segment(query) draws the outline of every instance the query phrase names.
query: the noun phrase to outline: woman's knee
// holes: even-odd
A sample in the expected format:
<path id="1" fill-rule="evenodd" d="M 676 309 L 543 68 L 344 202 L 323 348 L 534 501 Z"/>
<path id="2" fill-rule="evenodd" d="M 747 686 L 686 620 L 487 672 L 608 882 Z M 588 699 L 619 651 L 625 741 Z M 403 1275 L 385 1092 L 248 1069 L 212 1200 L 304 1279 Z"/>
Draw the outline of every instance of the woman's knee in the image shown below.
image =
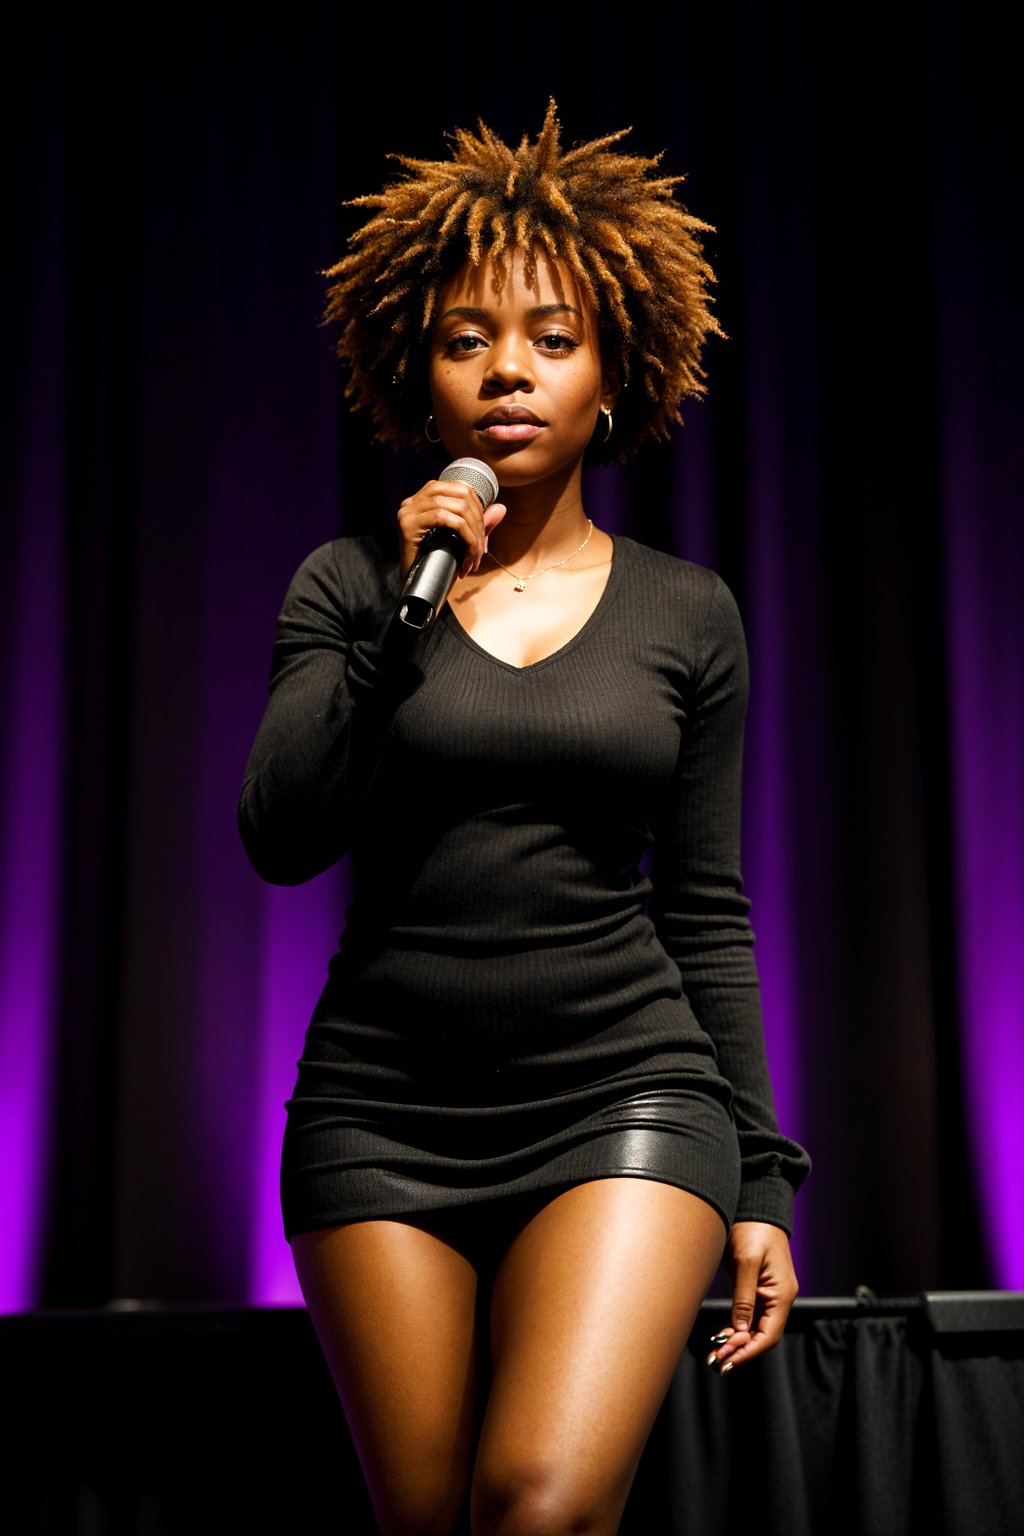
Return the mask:
<path id="1" fill-rule="evenodd" d="M 471 1536 L 609 1536 L 617 1529 L 626 1494 L 619 1498 L 574 1475 L 572 1469 L 538 1462 L 530 1466 L 477 1466 L 472 1489 L 471 1512 Z"/>

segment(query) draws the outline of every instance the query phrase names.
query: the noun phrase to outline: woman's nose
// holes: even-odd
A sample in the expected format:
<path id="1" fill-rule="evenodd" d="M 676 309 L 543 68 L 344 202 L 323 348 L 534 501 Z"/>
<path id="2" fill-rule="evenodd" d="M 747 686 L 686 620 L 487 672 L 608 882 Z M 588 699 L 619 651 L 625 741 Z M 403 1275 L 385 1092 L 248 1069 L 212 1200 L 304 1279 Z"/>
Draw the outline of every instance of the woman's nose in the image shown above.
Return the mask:
<path id="1" fill-rule="evenodd" d="M 533 387 L 534 378 L 529 344 L 513 337 L 509 337 L 493 343 L 488 352 L 488 366 L 485 378 L 485 387 L 507 391 L 520 388 L 529 389 Z"/>

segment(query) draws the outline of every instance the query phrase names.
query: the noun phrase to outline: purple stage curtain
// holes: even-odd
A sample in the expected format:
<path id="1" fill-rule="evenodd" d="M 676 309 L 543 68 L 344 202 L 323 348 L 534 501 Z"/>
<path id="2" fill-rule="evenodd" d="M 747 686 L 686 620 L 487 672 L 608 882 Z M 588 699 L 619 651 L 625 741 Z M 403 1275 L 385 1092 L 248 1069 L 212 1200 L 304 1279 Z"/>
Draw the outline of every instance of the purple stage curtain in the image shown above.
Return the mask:
<path id="1" fill-rule="evenodd" d="M 1021 465 L 1021 203 L 1009 51 L 979 7 L 860 8 L 835 50 L 830 16 L 809 5 L 653 8 L 640 29 L 614 8 L 550 15 L 543 38 L 457 4 L 413 22 L 399 54 L 388 23 L 316 3 L 282 13 L 230 5 L 148 10 L 120 23 L 67 6 L 24 17 L 3 110 L 9 169 L 2 301 L 5 320 L 0 798 L 0 1309 L 100 1304 L 112 1298 L 284 1304 L 298 1299 L 276 1201 L 283 1105 L 349 893 L 346 864 L 297 890 L 264 887 L 246 863 L 235 829 L 236 792 L 264 702 L 275 616 L 293 570 L 314 546 L 341 533 L 382 530 L 429 466 L 373 445 L 342 402 L 343 378 L 318 320 L 327 267 L 351 226 L 341 202 L 378 184 L 393 150 L 438 157 L 447 131 L 480 115 L 507 138 L 535 132 L 554 93 L 567 143 L 633 125 L 627 146 L 687 175 L 682 198 L 717 229 L 708 241 L 726 339 L 707 348 L 708 399 L 692 404 L 671 444 L 587 479 L 588 509 L 600 524 L 721 570 L 748 626 L 752 687 L 745 786 L 745 861 L 780 1118 L 816 1165 L 800 1198 L 795 1239 L 804 1294 L 1024 1286 L 1024 1231 L 1016 1189 L 1024 1095 L 1024 652 Z"/>

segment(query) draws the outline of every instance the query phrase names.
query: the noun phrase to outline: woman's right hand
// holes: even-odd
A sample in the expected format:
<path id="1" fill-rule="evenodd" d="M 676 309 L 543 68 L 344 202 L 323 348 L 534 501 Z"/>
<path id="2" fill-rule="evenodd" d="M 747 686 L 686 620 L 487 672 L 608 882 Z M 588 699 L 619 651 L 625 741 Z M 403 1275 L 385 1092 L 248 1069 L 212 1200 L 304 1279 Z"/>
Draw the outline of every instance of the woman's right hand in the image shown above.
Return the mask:
<path id="1" fill-rule="evenodd" d="M 404 582 L 425 538 L 437 527 L 451 528 L 459 534 L 466 546 L 466 553 L 458 575 L 464 576 L 477 570 L 486 551 L 488 534 L 504 517 L 506 509 L 502 503 L 494 503 L 484 510 L 477 492 L 462 482 L 454 480 L 431 480 L 402 502 L 398 514 L 400 546 L 400 576 Z"/>

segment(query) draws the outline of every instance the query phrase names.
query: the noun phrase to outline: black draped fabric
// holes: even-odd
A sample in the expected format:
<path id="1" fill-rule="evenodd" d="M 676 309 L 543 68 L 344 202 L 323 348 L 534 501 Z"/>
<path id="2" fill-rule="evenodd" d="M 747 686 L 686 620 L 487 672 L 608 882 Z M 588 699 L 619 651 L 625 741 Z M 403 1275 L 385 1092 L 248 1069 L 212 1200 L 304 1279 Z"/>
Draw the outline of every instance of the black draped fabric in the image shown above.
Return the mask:
<path id="1" fill-rule="evenodd" d="M 1018 1451 L 1024 1427 L 1024 1337 L 1019 1330 L 935 1333 L 923 1306 L 896 1302 L 862 1314 L 812 1301 L 798 1307 L 784 1345 L 764 1362 L 765 1370 L 724 1382 L 708 1377 L 701 1350 L 690 1350 L 676 1378 L 665 1414 L 672 1428 L 664 1431 L 664 1446 L 671 1449 L 671 1496 L 679 1513 L 666 1530 L 714 1536 L 750 1529 L 786 1536 L 927 1536 L 1010 1536 L 1024 1510 L 1024 1465 Z"/>

